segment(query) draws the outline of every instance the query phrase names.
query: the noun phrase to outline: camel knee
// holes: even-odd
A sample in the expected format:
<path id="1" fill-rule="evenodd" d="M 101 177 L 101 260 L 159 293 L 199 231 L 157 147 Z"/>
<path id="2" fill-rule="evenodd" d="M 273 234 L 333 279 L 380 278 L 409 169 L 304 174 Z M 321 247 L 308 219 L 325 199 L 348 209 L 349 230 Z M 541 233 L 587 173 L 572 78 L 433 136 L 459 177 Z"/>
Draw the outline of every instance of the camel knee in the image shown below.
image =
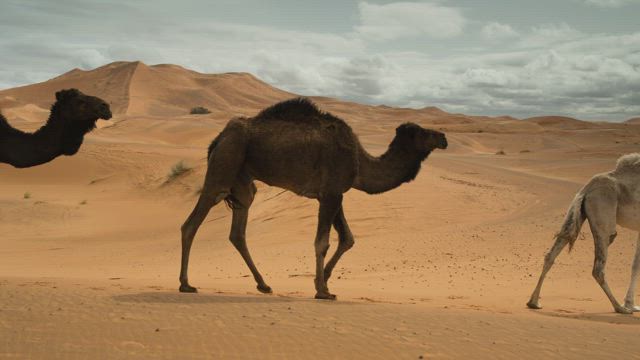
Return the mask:
<path id="1" fill-rule="evenodd" d="M 187 243 L 191 241 L 195 235 L 195 230 L 188 219 L 181 227 L 182 243 Z"/>
<path id="2" fill-rule="evenodd" d="M 349 235 L 345 237 L 345 238 L 340 244 L 340 246 L 342 246 L 344 250 L 345 251 L 346 251 L 352 248 L 355 244 L 355 242 L 353 236 L 349 234 Z"/>
<path id="3" fill-rule="evenodd" d="M 598 262 L 594 267 L 592 273 L 592 275 L 597 282 L 602 285 L 605 281 L 604 263 L 600 262 Z"/>
<path id="4" fill-rule="evenodd" d="M 240 250 L 246 243 L 246 238 L 244 235 L 238 234 L 233 234 L 229 236 L 229 241 L 233 244 L 236 249 Z"/>
<path id="5" fill-rule="evenodd" d="M 326 256 L 326 254 L 329 248 L 329 244 L 328 237 L 315 242 L 315 249 L 316 255 Z"/>
<path id="6" fill-rule="evenodd" d="M 545 255 L 544 259 L 544 263 L 545 267 L 549 267 L 553 265 L 555 260 L 555 254 L 551 251 L 550 251 Z"/>
<path id="7" fill-rule="evenodd" d="M 609 241 L 609 245 L 611 245 L 613 243 L 617 236 L 617 232 L 614 232 L 611 236 L 610 234 Z"/>

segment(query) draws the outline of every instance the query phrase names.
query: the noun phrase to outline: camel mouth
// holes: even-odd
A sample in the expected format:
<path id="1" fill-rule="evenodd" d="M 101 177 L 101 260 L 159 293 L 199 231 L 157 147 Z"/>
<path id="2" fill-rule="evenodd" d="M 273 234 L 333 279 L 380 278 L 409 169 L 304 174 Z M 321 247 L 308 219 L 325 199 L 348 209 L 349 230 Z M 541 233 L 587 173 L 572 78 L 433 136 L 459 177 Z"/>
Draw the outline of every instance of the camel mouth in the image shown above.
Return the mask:
<path id="1" fill-rule="evenodd" d="M 443 150 L 448 148 L 448 142 L 447 138 L 443 134 L 441 138 L 440 147 L 440 149 L 444 149 Z"/>
<path id="2" fill-rule="evenodd" d="M 100 115 L 99 119 L 108 120 L 112 118 L 112 114 L 109 108 L 107 107 L 108 108 L 104 109 Z"/>
<path id="3" fill-rule="evenodd" d="M 97 119 L 101 119 L 108 120 L 112 118 L 112 113 L 109 104 L 106 103 L 101 101 L 98 105 L 97 113 L 98 117 Z"/>

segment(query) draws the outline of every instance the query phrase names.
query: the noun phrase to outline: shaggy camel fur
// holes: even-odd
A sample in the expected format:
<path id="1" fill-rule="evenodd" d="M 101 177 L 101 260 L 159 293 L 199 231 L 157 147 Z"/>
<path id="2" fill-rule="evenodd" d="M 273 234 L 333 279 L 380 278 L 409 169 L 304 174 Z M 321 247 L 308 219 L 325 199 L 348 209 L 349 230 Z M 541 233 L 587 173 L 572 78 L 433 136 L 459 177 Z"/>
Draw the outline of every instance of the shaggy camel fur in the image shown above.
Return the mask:
<path id="1" fill-rule="evenodd" d="M 214 140 L 209 148 L 208 167 L 202 192 L 195 208 L 182 227 L 182 255 L 179 291 L 196 293 L 197 289 L 189 285 L 187 273 L 190 249 L 196 232 L 212 207 L 224 199 L 233 210 L 230 240 L 240 253 L 253 275 L 259 291 L 270 294 L 271 289 L 265 282 L 251 259 L 245 239 L 248 212 L 256 192 L 254 179 L 286 189 L 299 195 L 319 200 L 319 213 L 315 241 L 316 269 L 315 286 L 317 299 L 335 299 L 335 295 L 330 293 L 327 284 L 333 269 L 342 255 L 353 246 L 354 240 L 344 215 L 342 205 L 343 193 L 353 188 L 372 194 L 388 191 L 415 178 L 420 169 L 421 163 L 435 148 L 446 149 L 447 141 L 443 133 L 426 129 L 412 123 L 406 123 L 396 128 L 396 135 L 386 152 L 379 157 L 373 157 L 366 152 L 351 129 L 343 120 L 320 110 L 307 99 L 299 98 L 282 102 L 264 110 L 254 118 L 233 118 Z M 324 262 L 329 246 L 329 234 L 332 224 L 339 235 L 339 243 L 335 253 L 325 266 Z"/>
<path id="2" fill-rule="evenodd" d="M 30 167 L 46 163 L 61 155 L 74 155 L 79 149 L 84 139 L 84 135 L 94 129 L 97 119 L 101 118 L 107 120 L 112 116 L 109 106 L 106 102 L 97 97 L 85 95 L 75 88 L 56 92 L 56 102 L 52 105 L 49 118 L 44 126 L 33 133 L 26 133 L 11 126 L 0 113 L 0 163 L 6 163 L 18 168 Z"/>
<path id="3" fill-rule="evenodd" d="M 634 290 L 640 270 L 640 234 L 639 232 L 631 273 L 631 279 L 625 299 L 624 307 L 620 305 L 612 294 L 605 278 L 605 269 L 608 248 L 617 235 L 616 224 L 632 230 L 640 231 L 640 153 L 633 153 L 619 157 L 615 170 L 605 173 L 596 175 L 578 192 L 570 206 L 561 229 L 555 238 L 555 242 L 545 257 L 544 266 L 537 285 L 527 305 L 531 309 L 540 309 L 539 297 L 544 278 L 552 266 L 555 259 L 567 244 L 572 248 L 584 221 L 588 218 L 595 245 L 595 256 L 592 274 L 607 296 L 616 312 L 625 314 L 640 311 L 640 307 L 634 305 Z"/>

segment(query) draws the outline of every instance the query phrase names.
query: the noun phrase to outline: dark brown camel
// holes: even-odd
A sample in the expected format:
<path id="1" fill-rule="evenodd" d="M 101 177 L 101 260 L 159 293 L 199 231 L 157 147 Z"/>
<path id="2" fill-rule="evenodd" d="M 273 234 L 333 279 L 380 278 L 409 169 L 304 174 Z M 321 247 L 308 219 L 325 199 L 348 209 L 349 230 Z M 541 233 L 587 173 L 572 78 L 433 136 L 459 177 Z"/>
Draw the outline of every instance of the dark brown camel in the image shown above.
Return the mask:
<path id="1" fill-rule="evenodd" d="M 75 89 L 69 89 L 56 92 L 56 102 L 52 105 L 49 118 L 44 126 L 33 133 L 26 133 L 11 126 L 7 121 L 5 117 L 0 114 L 0 163 L 6 163 L 18 168 L 30 167 L 46 163 L 61 155 L 74 155 L 79 149 L 84 139 L 84 135 L 94 129 L 96 121 L 100 118 L 107 120 L 112 116 L 109 105 L 100 98 L 86 95 Z"/>
<path id="2" fill-rule="evenodd" d="M 254 179 L 286 189 L 305 197 L 317 199 L 320 203 L 317 231 L 315 240 L 316 270 L 315 286 L 317 299 L 336 299 L 328 290 L 327 282 L 339 258 L 355 244 L 344 215 L 342 205 L 343 193 L 353 188 L 372 194 L 386 192 L 414 179 L 419 171 L 423 160 L 436 148 L 446 149 L 447 141 L 443 133 L 426 129 L 412 123 L 406 123 L 396 128 L 396 135 L 386 152 L 378 158 L 367 153 L 352 130 L 343 120 L 320 110 L 307 99 L 299 98 L 282 102 L 266 109 L 253 118 L 233 118 L 209 146 L 208 166 L 202 191 L 196 206 L 182 227 L 182 255 L 179 291 L 184 292 L 198 292 L 189 283 L 187 274 L 190 249 L 196 232 L 212 207 L 224 199 L 233 210 L 230 240 L 240 253 L 253 275 L 259 291 L 270 294 L 271 289 L 265 282 L 253 262 L 246 244 L 245 233 L 249 208 L 256 192 Z M 335 253 L 324 267 L 324 260 L 329 247 L 329 234 L 332 223 L 339 235 L 339 243 Z"/>

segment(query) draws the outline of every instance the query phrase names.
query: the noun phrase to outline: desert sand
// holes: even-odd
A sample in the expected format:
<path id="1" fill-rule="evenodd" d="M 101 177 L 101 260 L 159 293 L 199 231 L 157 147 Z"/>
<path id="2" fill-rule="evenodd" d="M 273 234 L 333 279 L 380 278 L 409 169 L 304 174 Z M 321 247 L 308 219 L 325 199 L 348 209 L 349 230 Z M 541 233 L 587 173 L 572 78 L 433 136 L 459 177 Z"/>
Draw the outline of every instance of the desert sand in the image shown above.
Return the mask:
<path id="1" fill-rule="evenodd" d="M 640 122 L 598 123 L 554 116 L 521 119 L 451 114 L 436 108 L 405 109 L 357 104 L 329 98 L 312 98 L 321 108 L 345 119 L 353 128 L 368 151 L 376 156 L 385 150 L 399 124 L 408 121 L 446 132 L 450 147 L 429 156 L 416 180 L 388 193 L 372 196 L 353 190 L 345 194 L 345 213 L 357 243 L 340 261 L 329 284 L 339 301 L 313 301 L 314 242 L 317 202 L 259 183 L 247 230 L 248 243 L 255 262 L 275 294 L 261 295 L 242 259 L 227 239 L 231 212 L 221 204 L 214 208 L 198 233 L 192 251 L 189 277 L 199 294 L 179 294 L 180 226 L 195 204 L 206 168 L 206 147 L 232 115 L 253 115 L 262 108 L 295 95 L 269 86 L 248 73 L 202 74 L 176 66 L 120 62 L 89 71 L 73 70 L 47 82 L 0 91 L 0 107 L 13 126 L 30 131 L 43 124 L 57 89 L 72 87 L 110 102 L 115 116 L 89 135 L 77 156 L 59 158 L 43 166 L 20 170 L 0 165 L 0 358 L 204 358 L 328 359 L 511 358 L 639 358 L 640 316 L 616 314 L 591 274 L 594 247 L 587 225 L 573 252 L 560 254 L 543 287 L 540 311 L 528 310 L 525 305 L 536 282 L 547 250 L 573 196 L 593 174 L 613 169 L 617 156 L 640 149 Z M 636 234 L 621 228 L 610 250 L 606 276 L 619 301 L 626 291 Z M 170 180 L 171 167 L 182 160 L 190 170 Z M 188 115 L 190 107 L 207 106 L 212 114 Z M 332 231 L 330 254 L 338 239 Z"/>

